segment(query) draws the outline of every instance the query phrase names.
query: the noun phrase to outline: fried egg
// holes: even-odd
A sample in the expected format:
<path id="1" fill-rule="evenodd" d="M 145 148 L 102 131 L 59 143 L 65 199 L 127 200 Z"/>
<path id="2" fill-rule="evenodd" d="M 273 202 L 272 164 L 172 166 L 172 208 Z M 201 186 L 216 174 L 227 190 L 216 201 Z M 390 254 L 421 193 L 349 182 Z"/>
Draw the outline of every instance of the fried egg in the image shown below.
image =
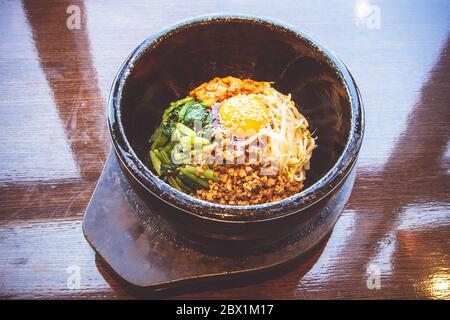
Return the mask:
<path id="1" fill-rule="evenodd" d="M 269 114 L 266 105 L 254 94 L 250 94 L 248 95 L 237 95 L 223 101 L 223 102 L 219 109 L 219 120 L 222 127 L 235 136 L 241 138 L 247 138 L 257 133 L 261 129 L 265 127 L 269 124 Z"/>

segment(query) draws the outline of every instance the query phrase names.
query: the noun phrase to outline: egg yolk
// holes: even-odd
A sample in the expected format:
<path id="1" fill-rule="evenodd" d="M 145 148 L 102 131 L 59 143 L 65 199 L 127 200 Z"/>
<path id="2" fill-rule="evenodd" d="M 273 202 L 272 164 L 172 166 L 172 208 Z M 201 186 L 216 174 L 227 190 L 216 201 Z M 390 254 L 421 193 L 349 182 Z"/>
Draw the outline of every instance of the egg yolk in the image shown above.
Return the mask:
<path id="1" fill-rule="evenodd" d="M 219 108 L 219 119 L 222 126 L 228 131 L 237 137 L 246 138 L 255 134 L 269 123 L 269 117 L 267 107 L 254 95 L 238 95 L 225 100 Z"/>

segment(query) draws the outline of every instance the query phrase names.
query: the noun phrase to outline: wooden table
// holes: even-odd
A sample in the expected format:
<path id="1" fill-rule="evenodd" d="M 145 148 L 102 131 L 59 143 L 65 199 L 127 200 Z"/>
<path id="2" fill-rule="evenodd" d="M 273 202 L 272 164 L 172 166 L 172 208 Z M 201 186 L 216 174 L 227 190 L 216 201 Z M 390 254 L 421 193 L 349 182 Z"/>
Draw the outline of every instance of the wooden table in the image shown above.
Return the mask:
<path id="1" fill-rule="evenodd" d="M 180 0 L 126 1 L 72 1 L 0 0 L 0 292 L 1 298 L 133 298 L 142 296 L 126 288 L 85 241 L 81 228 L 83 214 L 110 149 L 105 112 L 110 85 L 123 60 L 143 39 L 175 21 L 197 15 L 215 12 L 249 13 L 274 18 L 304 29 L 321 40 L 347 64 L 359 85 L 365 104 L 367 120 L 365 138 L 358 165 L 357 181 L 350 201 L 327 242 L 308 256 L 268 277 L 235 283 L 223 283 L 177 292 L 170 298 L 314 298 L 450 298 L 450 38 L 450 3 L 446 1 L 378 1 L 374 0 L 340 1 L 246 1 L 204 0 L 191 2 Z M 72 289 L 70 278 L 78 270 L 80 275 L 80 287 Z M 69 29 L 66 24 L 76 27 L 75 15 L 78 7 L 80 12 L 80 29 Z"/>

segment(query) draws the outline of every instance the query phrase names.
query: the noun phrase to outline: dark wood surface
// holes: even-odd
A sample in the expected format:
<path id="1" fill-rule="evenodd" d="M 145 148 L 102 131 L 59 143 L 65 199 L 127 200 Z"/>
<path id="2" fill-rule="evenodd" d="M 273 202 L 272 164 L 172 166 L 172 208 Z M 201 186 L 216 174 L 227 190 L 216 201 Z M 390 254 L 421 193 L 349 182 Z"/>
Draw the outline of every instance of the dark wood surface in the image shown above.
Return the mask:
<path id="1" fill-rule="evenodd" d="M 110 149 L 105 117 L 106 102 L 114 75 L 127 55 L 147 36 L 180 19 L 213 12 L 249 13 L 274 18 L 304 29 L 322 41 L 346 63 L 359 85 L 366 107 L 366 134 L 358 165 L 357 179 L 351 199 L 328 240 L 308 256 L 281 270 L 262 277 L 210 284 L 164 295 L 170 298 L 287 298 L 450 298 L 450 39 L 450 3 L 446 1 L 214 1 L 209 0 L 188 2 L 176 0 L 130 1 L 8 1 L 0 0 L 0 129 L 0 298 L 120 298 L 153 297 L 128 289 L 94 252 L 84 238 L 81 228 L 82 217 Z M 69 30 L 66 26 L 67 6 L 77 4 L 82 12 L 80 30 Z M 80 269 L 80 288 L 71 289 L 67 283 L 73 265 Z M 379 289 L 371 289 L 366 284 L 380 273 Z"/>

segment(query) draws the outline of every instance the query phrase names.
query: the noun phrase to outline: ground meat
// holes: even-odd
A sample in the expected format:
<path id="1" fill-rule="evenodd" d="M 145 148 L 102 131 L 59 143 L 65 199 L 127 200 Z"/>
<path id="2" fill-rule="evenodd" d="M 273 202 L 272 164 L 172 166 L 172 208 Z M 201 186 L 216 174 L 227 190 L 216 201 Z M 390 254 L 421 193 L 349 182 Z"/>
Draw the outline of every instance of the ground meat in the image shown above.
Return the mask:
<path id="1" fill-rule="evenodd" d="M 219 177 L 218 181 L 209 181 L 209 189 L 201 189 L 196 191 L 196 196 L 201 199 L 221 204 L 240 205 L 246 205 L 266 203 L 283 199 L 299 192 L 304 188 L 302 182 L 289 181 L 288 177 L 279 175 L 271 176 L 260 175 L 259 168 L 254 166 L 246 165 L 213 165 L 213 169 L 217 172 Z"/>

